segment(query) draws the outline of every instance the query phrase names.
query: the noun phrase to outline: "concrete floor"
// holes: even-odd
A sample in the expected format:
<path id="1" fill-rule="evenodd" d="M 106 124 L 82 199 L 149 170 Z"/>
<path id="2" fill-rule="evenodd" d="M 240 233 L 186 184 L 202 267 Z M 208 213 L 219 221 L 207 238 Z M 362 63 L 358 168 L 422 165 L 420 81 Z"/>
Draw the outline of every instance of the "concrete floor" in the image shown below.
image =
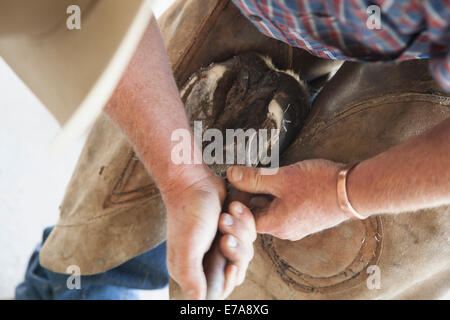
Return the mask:
<path id="1" fill-rule="evenodd" d="M 63 155 L 53 159 L 48 154 L 50 144 L 60 129 L 58 123 L 31 92 L 0 58 L 0 217 L 0 299 L 8 299 L 14 297 L 14 288 L 23 278 L 28 259 L 34 248 L 40 241 L 43 229 L 47 226 L 54 225 L 58 216 L 58 209 L 85 139 L 81 138 L 68 148 Z M 151 292 L 143 292 L 142 299 L 168 299 L 168 288 Z M 159 16 L 174 0 L 155 0 L 154 5 L 155 16 Z"/>

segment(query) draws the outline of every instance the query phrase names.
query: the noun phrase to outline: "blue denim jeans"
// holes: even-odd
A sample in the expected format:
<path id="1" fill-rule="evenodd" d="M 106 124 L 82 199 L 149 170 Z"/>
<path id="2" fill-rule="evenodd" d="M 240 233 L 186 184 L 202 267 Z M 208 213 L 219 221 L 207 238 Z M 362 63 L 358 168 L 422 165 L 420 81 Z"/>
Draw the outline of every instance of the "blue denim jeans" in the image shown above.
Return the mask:
<path id="1" fill-rule="evenodd" d="M 159 289 L 167 286 L 169 277 L 166 264 L 166 246 L 165 242 L 149 251 L 138 256 L 113 269 L 103 273 L 89 276 L 80 276 L 80 289 L 69 289 L 67 285 L 67 281 L 70 275 L 55 273 L 42 267 L 39 262 L 39 253 L 42 246 L 52 229 L 52 226 L 44 230 L 42 243 L 37 246 L 30 259 L 26 272 L 24 281 L 16 287 L 15 298 L 19 300 L 54 300 L 58 299 L 65 300 L 92 300 L 97 299 L 101 300 L 110 299 L 139 299 L 138 290 L 146 290 Z"/>

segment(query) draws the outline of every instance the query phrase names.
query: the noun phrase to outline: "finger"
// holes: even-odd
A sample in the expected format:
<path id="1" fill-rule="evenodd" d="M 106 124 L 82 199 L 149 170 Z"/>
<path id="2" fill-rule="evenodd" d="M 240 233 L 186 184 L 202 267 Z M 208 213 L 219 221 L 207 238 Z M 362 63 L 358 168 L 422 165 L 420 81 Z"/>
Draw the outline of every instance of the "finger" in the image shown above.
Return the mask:
<path id="1" fill-rule="evenodd" d="M 247 206 L 240 202 L 234 201 L 229 205 L 230 213 L 233 217 L 243 224 L 247 231 L 250 237 L 251 242 L 255 241 L 257 236 L 256 231 L 256 225 L 255 218 L 253 214 Z"/>
<path id="2" fill-rule="evenodd" d="M 207 287 L 206 299 L 211 300 L 221 299 L 223 295 L 224 289 L 226 282 L 226 276 L 225 272 L 228 264 L 227 260 L 222 253 L 219 246 L 218 241 L 219 237 L 216 242 L 215 240 L 212 247 L 206 254 L 203 260 L 203 266 L 204 272 L 206 277 Z"/>
<path id="3" fill-rule="evenodd" d="M 246 224 L 235 217 L 227 213 L 221 214 L 219 222 L 219 229 L 221 233 L 226 234 L 230 234 L 237 238 L 240 241 L 249 245 L 253 242 L 256 236 L 256 228 L 252 227 L 251 228 L 247 227 Z"/>
<path id="4" fill-rule="evenodd" d="M 249 263 L 248 262 L 245 266 L 240 269 L 239 269 L 237 277 L 235 286 L 240 286 L 245 280 L 248 267 Z"/>
<path id="5" fill-rule="evenodd" d="M 238 278 L 240 284 L 245 276 L 245 275 L 249 262 L 253 256 L 253 245 L 247 245 L 232 235 L 230 234 L 225 234 L 220 240 L 220 247 L 221 251 L 226 258 L 233 264 L 237 266 L 239 270 L 239 274 Z"/>
<path id="6" fill-rule="evenodd" d="M 177 278 L 180 280 L 176 282 L 178 282 L 182 290 L 185 299 L 192 300 L 204 300 L 206 297 L 206 279 L 203 273 L 201 268 L 197 267 L 198 268 L 193 268 L 187 267 L 186 269 L 181 271 Z"/>
<path id="7" fill-rule="evenodd" d="M 252 193 L 267 193 L 279 196 L 279 189 L 280 185 L 279 176 L 279 169 L 278 173 L 270 175 L 262 174 L 260 168 L 247 167 L 241 166 L 231 166 L 227 171 L 227 177 L 230 183 L 240 190 Z"/>
<path id="8" fill-rule="evenodd" d="M 220 247 L 221 251 L 226 258 L 232 263 L 241 268 L 241 266 L 245 266 L 251 259 L 253 256 L 253 246 L 246 245 L 246 243 L 238 239 L 234 236 L 230 234 L 226 234 L 221 237 L 220 242 Z"/>
<path id="9" fill-rule="evenodd" d="M 181 289 L 185 299 L 192 300 L 202 300 L 206 298 L 206 288 L 207 288 L 205 276 L 203 272 L 202 257 L 197 258 L 194 254 L 184 255 L 185 254 L 179 255 L 171 254 L 172 251 L 168 244 L 168 259 L 167 263 L 169 268 L 169 272 L 172 278 L 177 282 Z"/>
<path id="10" fill-rule="evenodd" d="M 236 286 L 238 273 L 238 268 L 236 265 L 232 264 L 228 264 L 225 271 L 225 276 L 226 280 L 225 285 L 223 296 L 222 298 L 224 299 L 228 297 Z"/>
<path id="11" fill-rule="evenodd" d="M 247 250 L 247 254 L 240 257 L 241 261 L 235 263 L 240 266 L 236 285 L 240 285 L 244 280 L 249 262 L 253 257 L 253 243 L 256 239 L 257 236 L 254 216 L 248 207 L 239 202 L 236 201 L 231 203 L 229 207 L 232 216 L 224 216 L 224 221 L 229 220 L 225 225 L 222 229 L 222 233 L 228 233 L 238 238 Z M 233 217 L 233 221 L 228 219 Z"/>

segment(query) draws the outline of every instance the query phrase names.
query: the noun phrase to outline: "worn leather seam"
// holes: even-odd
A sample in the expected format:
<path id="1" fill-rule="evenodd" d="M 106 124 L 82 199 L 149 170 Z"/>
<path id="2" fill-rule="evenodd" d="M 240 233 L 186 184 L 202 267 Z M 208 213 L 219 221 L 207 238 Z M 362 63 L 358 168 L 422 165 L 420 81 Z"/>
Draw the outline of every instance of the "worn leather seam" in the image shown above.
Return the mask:
<path id="1" fill-rule="evenodd" d="M 74 227 L 87 225 L 92 222 L 96 222 L 99 220 L 101 220 L 113 217 L 117 215 L 126 214 L 130 211 L 134 210 L 137 208 L 143 207 L 148 205 L 148 201 L 149 202 L 154 200 L 158 198 L 150 198 L 143 201 L 139 205 L 129 206 L 131 207 L 127 209 L 129 210 L 121 211 L 111 212 L 91 218 L 84 223 L 62 224 L 56 224 L 57 227 Z M 142 213 L 146 214 L 146 211 Z"/>
<path id="2" fill-rule="evenodd" d="M 193 40 L 189 47 L 183 52 L 181 56 L 178 60 L 174 65 L 174 72 L 175 76 L 178 81 L 181 76 L 181 70 L 185 70 L 184 65 L 190 63 L 191 57 L 195 54 L 199 47 L 198 43 L 204 41 L 210 33 L 217 19 L 220 14 L 226 7 L 229 3 L 229 0 L 221 0 L 212 10 L 209 14 L 202 22 L 202 23 L 195 33 L 196 35 Z M 210 23 L 210 21 L 215 19 L 214 23 Z"/>
<path id="3" fill-rule="evenodd" d="M 303 139 L 312 138 L 323 131 L 341 121 L 342 120 L 364 111 L 374 108 L 380 107 L 386 104 L 391 104 L 401 102 L 419 102 L 436 103 L 446 107 L 450 107 L 450 97 L 444 96 L 439 96 L 427 94 L 411 93 L 404 93 L 396 95 L 379 97 L 377 97 L 355 103 L 349 107 L 344 111 L 336 113 L 332 116 L 337 118 L 329 122 L 322 120 L 318 120 L 322 122 L 316 127 L 312 133 L 308 134 L 300 138 Z"/>

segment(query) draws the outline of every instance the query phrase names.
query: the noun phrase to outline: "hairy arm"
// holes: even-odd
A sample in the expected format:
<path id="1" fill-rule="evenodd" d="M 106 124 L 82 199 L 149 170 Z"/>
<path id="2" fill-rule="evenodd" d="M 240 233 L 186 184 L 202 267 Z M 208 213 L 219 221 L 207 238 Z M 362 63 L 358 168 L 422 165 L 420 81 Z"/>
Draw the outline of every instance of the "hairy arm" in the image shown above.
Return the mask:
<path id="1" fill-rule="evenodd" d="M 130 63 L 113 95 L 105 108 L 106 113 L 114 120 L 126 135 L 144 164 L 158 185 L 167 210 L 167 262 L 170 275 L 180 286 L 186 298 L 193 299 L 204 299 L 207 293 L 207 283 L 202 263 L 205 254 L 211 246 L 219 225 L 222 231 L 220 250 L 228 262 L 225 272 L 224 297 L 230 293 L 234 286 L 241 282 L 252 254 L 250 242 L 255 239 L 250 236 L 255 230 L 253 217 L 248 210 L 247 216 L 234 214 L 235 218 L 233 224 L 219 224 L 219 216 L 226 193 L 224 181 L 213 174 L 204 163 L 198 164 L 194 161 L 190 164 L 176 164 L 171 160 L 172 149 L 175 143 L 179 146 L 184 143 L 183 150 L 190 150 L 191 159 L 202 159 L 201 150 L 194 142 L 192 133 L 189 139 L 172 142 L 171 138 L 173 131 L 182 129 L 190 133 L 190 126 L 172 72 L 156 20 L 153 18 Z M 229 244 L 226 240 L 231 238 L 236 240 Z M 232 216 L 225 214 L 229 221 Z"/>
<path id="2" fill-rule="evenodd" d="M 428 131 L 359 164 L 349 174 L 347 180 L 347 191 L 350 203 L 360 214 L 367 216 L 375 214 L 404 212 L 450 204 L 450 118 Z M 262 175 L 258 169 L 242 167 L 233 167 L 227 172 L 229 181 L 240 190 L 257 194 L 270 194 L 274 197 L 270 201 L 264 196 L 256 196 L 249 202 L 256 215 L 256 226 L 258 232 L 271 234 L 282 239 L 298 240 L 310 234 L 335 226 L 348 219 L 339 206 L 337 198 L 336 176 L 343 164 L 321 159 L 302 161 L 279 169 L 275 175 Z"/>
<path id="3" fill-rule="evenodd" d="M 160 189 L 164 190 L 175 188 L 177 184 L 183 184 L 190 185 L 199 178 L 206 177 L 210 171 L 202 164 L 184 164 L 176 165 L 171 161 L 171 135 L 174 130 L 181 129 L 190 130 L 183 104 L 180 99 L 179 94 L 165 50 L 164 44 L 155 18 L 153 18 L 119 84 L 105 109 L 107 113 L 121 128 L 134 146 L 141 159 L 156 181 Z M 199 154 L 199 150 L 192 141 L 184 141 L 191 144 L 187 147 Z"/>
<path id="4" fill-rule="evenodd" d="M 370 215 L 380 213 L 396 213 L 440 206 L 450 203 L 450 118 L 426 132 L 361 163 L 350 172 L 347 182 L 348 198 L 355 210 L 364 215 Z"/>

